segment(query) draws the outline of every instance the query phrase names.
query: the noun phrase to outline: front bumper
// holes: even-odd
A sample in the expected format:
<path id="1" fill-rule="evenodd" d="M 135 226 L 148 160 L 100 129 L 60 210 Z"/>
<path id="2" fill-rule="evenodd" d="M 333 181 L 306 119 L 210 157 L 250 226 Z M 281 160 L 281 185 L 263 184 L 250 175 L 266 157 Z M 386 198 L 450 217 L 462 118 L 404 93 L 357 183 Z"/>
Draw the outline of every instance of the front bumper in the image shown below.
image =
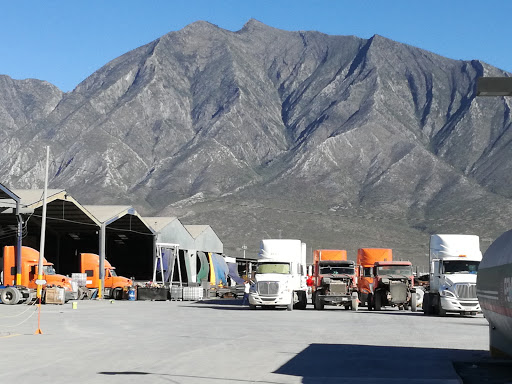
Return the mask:
<path id="1" fill-rule="evenodd" d="M 351 295 L 319 295 L 319 298 L 326 304 L 336 305 L 337 304 L 351 304 L 352 299 Z"/>
<path id="2" fill-rule="evenodd" d="M 441 305 L 442 309 L 448 312 L 464 313 L 465 312 L 482 312 L 479 302 L 476 300 L 460 300 L 456 298 L 450 297 L 441 297 Z"/>
<path id="3" fill-rule="evenodd" d="M 293 292 L 281 292 L 276 296 L 272 295 L 266 295 L 264 296 L 257 293 L 249 293 L 249 305 L 267 306 L 265 305 L 272 306 L 286 306 L 292 302 L 292 296 Z"/>

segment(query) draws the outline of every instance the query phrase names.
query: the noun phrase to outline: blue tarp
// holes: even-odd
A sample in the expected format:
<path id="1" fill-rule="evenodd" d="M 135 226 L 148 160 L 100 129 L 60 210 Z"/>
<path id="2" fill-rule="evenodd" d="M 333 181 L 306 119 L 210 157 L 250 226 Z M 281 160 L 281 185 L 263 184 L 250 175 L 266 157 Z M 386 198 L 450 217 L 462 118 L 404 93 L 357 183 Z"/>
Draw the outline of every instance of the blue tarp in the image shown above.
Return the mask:
<path id="1" fill-rule="evenodd" d="M 168 282 L 171 276 L 170 276 L 172 271 L 172 267 L 174 263 L 170 260 L 173 254 L 173 250 L 168 248 L 162 248 L 161 252 L 162 256 L 162 261 L 164 273 L 164 282 Z M 160 260 L 157 260 L 157 279 L 160 275 L 161 268 L 160 264 Z"/>
<path id="2" fill-rule="evenodd" d="M 218 285 L 222 284 L 223 285 L 227 285 L 227 278 L 229 271 L 227 264 L 222 256 L 219 255 L 212 252 L 211 257 L 214 268 L 216 281 L 215 284 Z"/>
<path id="3" fill-rule="evenodd" d="M 244 284 L 244 280 L 239 276 L 238 271 L 238 265 L 235 263 L 227 263 L 227 264 L 229 271 L 229 277 L 238 284 Z"/>

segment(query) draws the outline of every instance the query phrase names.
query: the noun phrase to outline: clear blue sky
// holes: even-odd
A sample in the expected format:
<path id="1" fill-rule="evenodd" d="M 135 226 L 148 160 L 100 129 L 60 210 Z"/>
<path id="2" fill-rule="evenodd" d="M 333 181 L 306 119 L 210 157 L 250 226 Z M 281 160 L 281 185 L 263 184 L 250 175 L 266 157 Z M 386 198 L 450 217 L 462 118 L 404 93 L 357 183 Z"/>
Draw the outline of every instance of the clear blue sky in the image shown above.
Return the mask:
<path id="1" fill-rule="evenodd" d="M 240 29 L 248 19 L 254 18 L 268 25 L 285 30 L 315 30 L 332 35 L 354 35 L 365 39 L 377 34 L 451 58 L 465 60 L 478 59 L 505 70 L 512 72 L 512 0 L 382 0 L 378 1 L 352 0 L 294 0 L 228 0 L 224 1 L 206 0 L 60 0 L 23 0 L 19 1 L 3 1 L 0 10 L 0 73 L 18 79 L 35 78 L 51 82 L 64 91 L 70 91 L 80 82 L 109 61 L 132 49 L 145 44 L 171 31 L 178 30 L 196 20 L 206 20 L 225 29 L 235 31 Z"/>

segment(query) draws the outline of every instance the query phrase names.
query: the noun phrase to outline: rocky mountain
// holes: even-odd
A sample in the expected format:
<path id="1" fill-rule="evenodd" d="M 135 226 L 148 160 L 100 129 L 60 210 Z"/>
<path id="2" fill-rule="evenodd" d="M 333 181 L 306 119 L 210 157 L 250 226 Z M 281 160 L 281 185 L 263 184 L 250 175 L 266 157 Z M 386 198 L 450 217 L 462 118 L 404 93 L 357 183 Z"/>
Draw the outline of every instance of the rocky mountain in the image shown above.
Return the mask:
<path id="1" fill-rule="evenodd" d="M 469 61 L 453 60 L 376 35 L 367 40 L 352 36 L 332 36 L 312 31 L 289 32 L 270 27 L 252 19 L 239 31 L 231 32 L 201 20 L 113 60 L 79 84 L 72 92 L 64 94 L 48 83 L 32 80 L 13 80 L 5 76 L 0 77 L 0 174 L 2 183 L 13 188 L 42 187 L 45 145 L 51 145 L 52 164 L 50 186 L 64 188 L 84 203 L 107 203 L 132 204 L 145 215 L 179 215 L 185 223 L 210 224 L 224 242 L 226 253 L 239 255 L 244 242 L 254 254 L 262 237 L 302 238 L 312 248 L 346 248 L 353 259 L 358 247 L 391 247 L 396 255 L 424 266 L 429 234 L 443 232 L 480 234 L 483 248 L 510 226 L 512 189 L 510 181 L 512 162 L 511 98 L 474 96 L 477 77 L 510 75 L 477 60 Z"/>

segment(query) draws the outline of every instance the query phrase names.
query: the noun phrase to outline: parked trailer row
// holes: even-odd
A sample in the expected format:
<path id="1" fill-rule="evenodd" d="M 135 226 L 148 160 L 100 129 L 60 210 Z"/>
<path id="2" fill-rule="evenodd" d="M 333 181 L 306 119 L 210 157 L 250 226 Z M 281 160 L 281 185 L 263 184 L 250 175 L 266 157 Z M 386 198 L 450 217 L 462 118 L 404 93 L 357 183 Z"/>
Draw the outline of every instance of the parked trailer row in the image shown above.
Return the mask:
<path id="1" fill-rule="evenodd" d="M 418 297 L 423 300 L 422 304 L 425 315 L 444 315 L 449 312 L 473 315 L 481 312 L 476 293 L 476 279 L 478 267 L 482 258 L 478 236 L 468 235 L 431 235 L 429 284 L 425 285 L 425 293 L 415 286 L 412 263 L 408 261 L 393 261 L 392 249 L 383 248 L 362 248 L 358 250 L 357 262 L 348 261 L 346 250 L 315 250 L 313 254 L 313 273 L 308 281 L 312 291 L 312 302 L 315 309 L 321 310 L 326 305 L 340 305 L 348 309 L 358 310 L 358 303 L 367 306 L 369 310 L 379 310 L 388 306 L 406 310 L 417 311 L 418 305 Z M 249 297 L 250 308 L 285 305 L 289 309 L 306 307 L 307 295 L 305 268 L 305 244 L 298 240 L 267 239 L 262 241 L 259 256 L 259 263 Z"/>

